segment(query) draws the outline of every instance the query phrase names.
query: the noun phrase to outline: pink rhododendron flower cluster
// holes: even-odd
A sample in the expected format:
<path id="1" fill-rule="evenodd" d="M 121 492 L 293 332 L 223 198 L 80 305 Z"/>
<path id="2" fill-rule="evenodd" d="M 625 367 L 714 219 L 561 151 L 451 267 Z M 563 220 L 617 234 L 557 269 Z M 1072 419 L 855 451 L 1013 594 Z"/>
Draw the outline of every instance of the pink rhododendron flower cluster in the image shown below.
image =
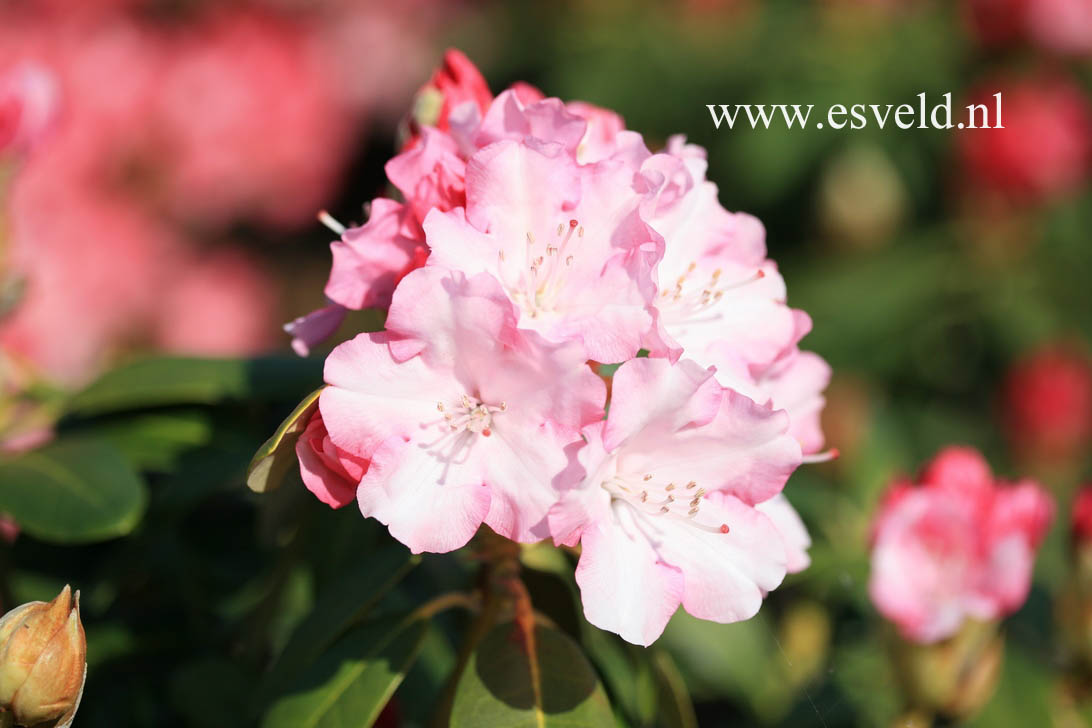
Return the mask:
<path id="1" fill-rule="evenodd" d="M 663 152 L 652 153 L 615 113 L 583 103 L 564 103 L 522 83 L 493 99 L 476 68 L 455 50 L 419 96 L 406 146 L 385 168 L 402 200 L 376 199 L 366 224 L 345 230 L 332 247 L 333 265 L 326 291 L 332 305 L 289 325 L 303 352 L 331 331 L 346 308 L 389 307 L 384 332 L 363 334 L 338 346 L 327 359 L 320 405 L 297 445 L 303 481 L 324 502 L 337 507 L 355 499 L 363 515 L 376 518 L 413 551 L 447 552 L 465 545 L 482 524 L 516 542 L 553 541 L 582 549 L 576 575 L 589 621 L 642 645 L 654 641 L 680 605 L 695 616 L 724 623 L 750 618 L 787 573 L 807 567 L 808 532 L 781 492 L 792 471 L 824 445 L 817 420 L 830 370 L 820 358 L 797 348 L 811 324 L 807 315 L 786 306 L 784 282 L 766 255 L 763 227 L 754 217 L 724 210 L 706 173 L 705 151 L 674 137 Z M 608 400 L 601 364 L 616 364 Z"/>
<path id="2" fill-rule="evenodd" d="M 966 619 L 995 620 L 1017 610 L 1026 600 L 1030 585 L 1036 550 L 1053 516 L 1053 499 L 1036 483 L 1026 479 L 1011 485 L 996 481 L 983 457 L 971 448 L 949 447 L 938 454 L 914 483 L 904 480 L 895 483 L 886 494 L 874 524 L 872 540 L 872 570 L 869 592 L 878 610 L 896 624 L 905 639 L 928 644 L 954 635 Z"/>

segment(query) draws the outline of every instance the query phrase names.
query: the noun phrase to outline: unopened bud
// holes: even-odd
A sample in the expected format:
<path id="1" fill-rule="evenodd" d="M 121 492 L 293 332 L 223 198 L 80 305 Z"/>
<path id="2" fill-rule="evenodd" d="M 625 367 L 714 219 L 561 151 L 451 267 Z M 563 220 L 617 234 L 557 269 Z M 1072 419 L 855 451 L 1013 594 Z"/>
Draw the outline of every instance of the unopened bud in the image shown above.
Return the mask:
<path id="1" fill-rule="evenodd" d="M 1004 642 L 998 631 L 997 623 L 966 620 L 958 633 L 949 639 L 933 644 L 918 644 L 899 640 L 895 647 L 896 668 L 908 702 L 913 708 L 943 715 L 949 718 L 960 720 L 974 715 L 992 696 L 999 679 L 1002 663 Z"/>
<path id="2" fill-rule="evenodd" d="M 70 725 L 78 707 L 86 674 L 86 640 L 79 613 L 79 591 L 74 596 L 67 585 L 52 602 L 32 602 L 16 607 L 0 618 L 0 709 L 10 712 L 16 725 L 64 728 Z"/>

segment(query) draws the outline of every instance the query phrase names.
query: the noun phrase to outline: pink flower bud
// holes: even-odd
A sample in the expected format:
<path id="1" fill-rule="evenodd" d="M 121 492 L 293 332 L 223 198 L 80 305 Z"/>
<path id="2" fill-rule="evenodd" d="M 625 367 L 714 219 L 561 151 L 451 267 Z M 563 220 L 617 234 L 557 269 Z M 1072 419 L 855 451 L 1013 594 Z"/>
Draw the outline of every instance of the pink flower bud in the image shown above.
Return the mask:
<path id="1" fill-rule="evenodd" d="M 295 446 L 300 465 L 301 476 L 307 488 L 323 502 L 335 508 L 343 506 L 354 500 L 357 487 L 369 464 L 367 459 L 353 454 L 334 445 L 327 431 L 320 412 L 317 408 Z"/>
<path id="2" fill-rule="evenodd" d="M 474 102 L 481 114 L 485 113 L 494 98 L 486 81 L 478 69 L 460 50 L 448 49 L 445 53 L 442 65 L 435 71 L 431 79 L 418 92 L 413 112 L 413 121 L 419 125 L 432 126 L 445 131 L 449 129 L 448 118 L 454 109 L 467 102 Z M 413 146 L 415 136 L 407 146 Z"/>

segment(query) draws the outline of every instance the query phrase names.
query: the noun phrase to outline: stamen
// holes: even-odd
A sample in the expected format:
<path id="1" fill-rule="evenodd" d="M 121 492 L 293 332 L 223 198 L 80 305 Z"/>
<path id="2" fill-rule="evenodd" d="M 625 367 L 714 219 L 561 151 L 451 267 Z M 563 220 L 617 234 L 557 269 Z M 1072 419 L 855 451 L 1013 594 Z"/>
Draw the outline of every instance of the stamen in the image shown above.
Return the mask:
<path id="1" fill-rule="evenodd" d="M 345 234 L 347 227 L 337 220 L 325 210 L 321 210 L 317 216 L 318 221 L 335 233 L 340 236 Z"/>
<path id="2" fill-rule="evenodd" d="M 840 451 L 836 448 L 831 448 L 824 452 L 809 455 L 805 455 L 802 459 L 802 464 L 815 464 L 829 462 L 837 459 L 840 455 Z"/>

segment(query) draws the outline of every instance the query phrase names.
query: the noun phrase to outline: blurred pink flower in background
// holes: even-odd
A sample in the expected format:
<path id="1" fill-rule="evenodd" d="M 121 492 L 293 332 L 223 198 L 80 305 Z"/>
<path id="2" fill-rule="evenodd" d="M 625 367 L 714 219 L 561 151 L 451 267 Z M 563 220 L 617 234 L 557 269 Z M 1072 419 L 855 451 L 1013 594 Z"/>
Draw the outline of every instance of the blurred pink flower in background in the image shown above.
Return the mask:
<path id="1" fill-rule="evenodd" d="M 1040 75 L 1026 78 L 1010 78 L 982 84 L 969 95 L 969 103 L 983 103 L 993 112 L 995 102 L 993 94 L 1002 92 L 1002 128 L 958 130 L 956 142 L 970 182 L 988 192 L 996 192 L 1017 202 L 1033 202 L 1051 199 L 1073 191 L 1087 180 L 1092 156 L 1092 108 L 1082 88 L 1062 75 Z"/>
<path id="2" fill-rule="evenodd" d="M 6 155 L 25 154 L 45 135 L 55 118 L 59 104 L 57 82 L 52 73 L 46 68 L 37 64 L 24 63 L 0 75 L 0 157 Z"/>
<path id="3" fill-rule="evenodd" d="M 37 153 L 18 169 L 4 202 L 10 223 L 2 260 L 4 278 L 24 280 L 26 295 L 12 314 L 0 321 L 0 347 L 64 383 L 84 382 L 121 350 L 148 347 L 184 353 L 238 355 L 257 353 L 276 345 L 277 298 L 274 279 L 226 240 L 234 225 L 252 223 L 282 229 L 308 223 L 337 190 L 367 120 L 377 115 L 392 118 L 393 101 L 408 92 L 427 60 L 430 35 L 441 13 L 420 17 L 432 0 L 404 4 L 343 2 L 222 4 L 163 22 L 150 2 L 115 0 L 79 4 L 78 9 L 53 0 L 0 6 L 0 146 L 23 146 L 41 134 L 46 109 L 59 103 L 60 113 Z M 41 73 L 26 71 L 41 66 L 56 80 Z"/>
<path id="4" fill-rule="evenodd" d="M 1043 49 L 1056 53 L 1082 56 L 1092 53 L 1092 0 L 969 0 L 965 7 L 970 26 L 981 42 L 987 45 L 1000 45 L 1020 41 L 1027 41 Z"/>
<path id="5" fill-rule="evenodd" d="M 1082 486 L 1072 504 L 1071 524 L 1071 534 L 1073 541 L 1080 545 L 1092 545 L 1092 483 Z"/>
<path id="6" fill-rule="evenodd" d="M 157 304 L 154 339 L 157 346 L 168 351 L 180 351 L 209 356 L 229 356 L 239 352 L 260 351 L 270 348 L 279 337 L 276 328 L 269 325 L 276 312 L 276 299 L 267 275 L 257 260 L 236 250 L 223 248 L 192 256 L 190 260 L 181 261 L 174 279 Z"/>
<path id="7" fill-rule="evenodd" d="M 1018 362 L 1007 375 L 1003 393 L 1004 427 L 1012 447 L 1023 456 L 1046 461 L 1066 460 L 1082 453 L 1092 444 L 1092 365 L 1087 356 L 1060 345 L 1050 345 L 1033 352 Z"/>
<path id="8" fill-rule="evenodd" d="M 897 625 L 902 635 L 913 642 L 932 643 L 956 634 L 966 618 L 993 621 L 1017 610 L 1024 602 L 1030 587 L 1035 552 L 1053 516 L 1053 502 L 1037 483 L 1025 479 L 1011 486 L 995 480 L 985 459 L 972 448 L 950 447 L 938 453 L 916 482 L 898 481 L 891 487 L 881 504 L 873 527 L 870 595 L 878 610 Z"/>
<path id="9" fill-rule="evenodd" d="M 259 219 L 279 226 L 307 223 L 332 194 L 349 151 L 354 120 L 317 56 L 311 52 L 307 37 L 286 21 L 249 11 L 226 11 L 184 27 L 166 48 L 168 56 L 157 88 L 154 124 L 163 144 L 164 186 L 162 199 L 176 217 L 216 224 L 230 223 L 237 218 Z"/>

